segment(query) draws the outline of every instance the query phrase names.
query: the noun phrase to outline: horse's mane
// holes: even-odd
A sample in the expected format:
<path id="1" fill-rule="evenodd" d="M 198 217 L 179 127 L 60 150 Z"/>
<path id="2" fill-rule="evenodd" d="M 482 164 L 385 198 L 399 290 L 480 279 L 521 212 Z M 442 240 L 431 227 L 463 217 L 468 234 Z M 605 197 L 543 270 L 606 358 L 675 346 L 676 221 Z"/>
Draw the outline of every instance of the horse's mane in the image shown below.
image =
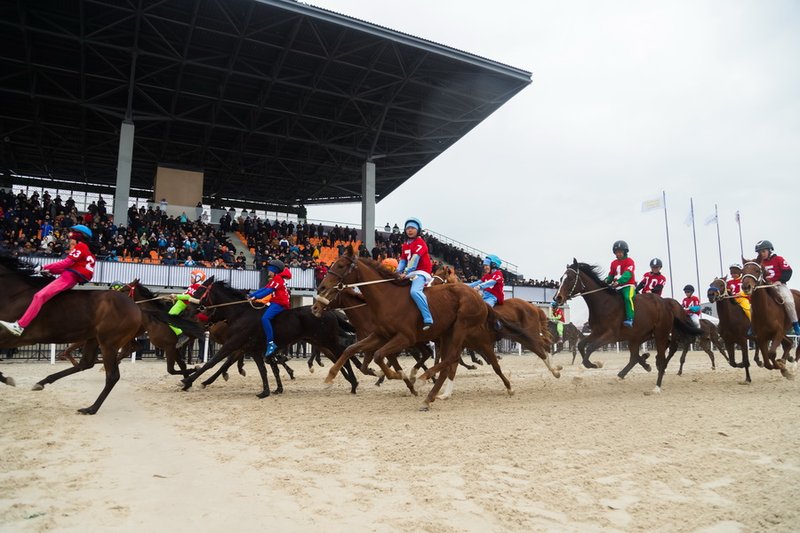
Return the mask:
<path id="1" fill-rule="evenodd" d="M 236 298 L 241 299 L 245 297 L 245 292 L 231 287 L 223 280 L 221 280 L 212 282 L 212 287 L 218 290 L 222 290 L 224 295 L 231 298 Z"/>
<path id="2" fill-rule="evenodd" d="M 0 248 L 0 268 L 7 270 L 10 274 L 16 274 L 24 280 L 27 284 L 37 287 L 42 287 L 50 283 L 51 279 L 35 276 L 33 276 L 33 271 L 36 266 L 33 262 L 26 258 L 22 258 L 13 256 L 10 251 L 4 248 Z"/>
<path id="3" fill-rule="evenodd" d="M 156 294 L 144 285 L 138 282 L 137 286 L 139 290 L 142 300 L 149 300 L 155 298 Z M 165 309 L 170 305 L 164 300 L 155 300 L 149 303 Z"/>
<path id="4" fill-rule="evenodd" d="M 367 258 L 358 258 L 358 262 L 363 262 L 377 272 L 382 279 L 393 280 L 393 285 L 403 286 L 407 286 L 411 284 L 410 280 L 406 278 L 401 278 L 399 274 L 388 269 L 377 261 Z"/>
<path id="5" fill-rule="evenodd" d="M 614 289 L 609 286 L 601 277 L 604 272 L 599 266 L 585 263 L 577 263 L 578 271 L 585 274 L 596 283 L 597 283 L 599 287 L 607 288 L 610 292 L 615 293 Z"/>

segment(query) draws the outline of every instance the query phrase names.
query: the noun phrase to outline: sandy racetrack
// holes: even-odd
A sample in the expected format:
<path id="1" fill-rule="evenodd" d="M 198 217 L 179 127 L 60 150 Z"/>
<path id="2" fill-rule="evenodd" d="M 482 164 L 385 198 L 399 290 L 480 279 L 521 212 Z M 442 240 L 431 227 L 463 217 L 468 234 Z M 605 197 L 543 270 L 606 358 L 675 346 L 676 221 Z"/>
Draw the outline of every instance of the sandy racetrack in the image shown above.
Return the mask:
<path id="1" fill-rule="evenodd" d="M 742 372 L 722 365 L 712 372 L 706 354 L 690 353 L 685 376 L 676 377 L 677 361 L 669 369 L 662 396 L 644 396 L 656 377 L 637 367 L 623 383 L 614 378 L 628 356 L 611 352 L 596 354 L 606 368 L 588 371 L 566 365 L 561 380 L 554 379 L 534 356 L 507 356 L 501 362 L 517 393 L 509 398 L 490 369 L 459 370 L 454 399 L 435 403 L 430 413 L 417 412 L 422 399 L 411 397 L 400 382 L 375 388 L 371 378 L 362 377 L 358 396 L 351 396 L 341 377 L 330 390 L 322 386 L 322 373 L 309 374 L 301 362 L 292 362 L 299 379 L 285 382 L 286 393 L 259 401 L 254 396 L 260 385 L 254 365 L 248 361 L 248 376 L 179 393 L 176 378 L 167 375 L 163 362 L 123 363 L 122 379 L 96 416 L 79 416 L 75 410 L 93 403 L 102 386 L 103 374 L 94 370 L 62 380 L 40 392 L 29 391 L 32 384 L 65 364 L 2 364 L 0 370 L 16 379 L 18 387 L 0 387 L 0 530 L 151 531 L 199 530 L 346 531 L 797 531 L 800 527 L 800 504 L 793 490 L 800 484 L 798 383 L 762 369 L 753 369 L 754 385 L 738 386 Z"/>

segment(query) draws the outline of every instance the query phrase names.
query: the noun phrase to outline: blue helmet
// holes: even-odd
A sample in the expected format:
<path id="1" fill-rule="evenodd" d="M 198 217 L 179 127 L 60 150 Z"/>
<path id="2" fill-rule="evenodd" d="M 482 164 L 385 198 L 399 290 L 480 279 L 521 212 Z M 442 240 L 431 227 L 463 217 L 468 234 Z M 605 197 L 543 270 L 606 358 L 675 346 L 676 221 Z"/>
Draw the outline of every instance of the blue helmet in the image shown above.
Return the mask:
<path id="1" fill-rule="evenodd" d="M 498 268 L 501 266 L 502 262 L 496 255 L 489 255 L 484 259 L 483 264 L 491 267 Z"/>
<path id="2" fill-rule="evenodd" d="M 552 301 L 551 302 L 551 307 L 556 308 L 560 305 L 554 300 Z"/>
<path id="3" fill-rule="evenodd" d="M 405 221 L 404 225 L 404 229 L 410 226 L 415 227 L 416 227 L 417 231 L 420 232 L 422 231 L 422 225 L 418 218 L 414 218 L 412 217 Z"/>
<path id="4" fill-rule="evenodd" d="M 93 234 L 92 232 L 87 226 L 80 224 L 79 225 L 75 225 L 70 228 L 71 231 L 80 233 L 89 238 L 93 238 Z"/>

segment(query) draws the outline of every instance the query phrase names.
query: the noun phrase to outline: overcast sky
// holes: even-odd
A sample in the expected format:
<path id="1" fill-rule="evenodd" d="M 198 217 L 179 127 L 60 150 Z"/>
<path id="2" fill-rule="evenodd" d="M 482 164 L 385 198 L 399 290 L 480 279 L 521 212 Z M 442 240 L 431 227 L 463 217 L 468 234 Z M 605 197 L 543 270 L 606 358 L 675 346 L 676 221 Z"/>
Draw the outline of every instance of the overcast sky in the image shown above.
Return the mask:
<path id="1" fill-rule="evenodd" d="M 533 72 L 533 83 L 375 207 L 377 224 L 400 222 L 413 215 L 435 231 L 515 263 L 528 278 L 559 278 L 572 257 L 607 268 L 612 258 L 611 245 L 617 238 L 628 241 L 640 279 L 652 257 L 662 257 L 669 278 L 663 211 L 640 212 L 643 201 L 666 193 L 676 297 L 687 282 L 697 286 L 691 228 L 686 226 L 690 198 L 694 198 L 701 294 L 719 270 L 716 225 L 703 225 L 718 203 L 724 267 L 739 259 L 739 240 L 734 215 L 741 211 L 745 256 L 752 257 L 755 241 L 767 238 L 798 272 L 789 285 L 800 289 L 800 52 L 800 1 L 677 1 L 673 2 L 521 1 L 397 1 L 314 0 L 312 4 Z M 359 204 L 309 207 L 309 217 L 360 223 Z M 576 321 L 586 318 L 580 304 L 572 312 Z"/>

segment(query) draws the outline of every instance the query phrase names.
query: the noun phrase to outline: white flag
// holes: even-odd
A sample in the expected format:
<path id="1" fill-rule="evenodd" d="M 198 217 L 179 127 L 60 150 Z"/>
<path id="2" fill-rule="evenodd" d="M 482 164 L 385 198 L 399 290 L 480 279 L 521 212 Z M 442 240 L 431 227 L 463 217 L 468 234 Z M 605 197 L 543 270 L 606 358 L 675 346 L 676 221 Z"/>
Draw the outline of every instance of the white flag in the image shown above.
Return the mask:
<path id="1" fill-rule="evenodd" d="M 705 225 L 709 225 L 714 223 L 717 222 L 717 214 L 715 213 L 713 214 L 712 214 L 706 219 L 704 223 Z"/>
<path id="2" fill-rule="evenodd" d="M 664 207 L 662 196 L 660 196 L 655 198 L 646 200 L 642 202 L 641 211 L 644 213 L 653 210 L 659 209 L 663 209 Z"/>
<path id="3" fill-rule="evenodd" d="M 684 219 L 684 224 L 687 226 L 692 226 L 692 225 L 694 221 L 694 216 L 693 211 L 690 207 L 690 210 L 685 220 Z"/>

